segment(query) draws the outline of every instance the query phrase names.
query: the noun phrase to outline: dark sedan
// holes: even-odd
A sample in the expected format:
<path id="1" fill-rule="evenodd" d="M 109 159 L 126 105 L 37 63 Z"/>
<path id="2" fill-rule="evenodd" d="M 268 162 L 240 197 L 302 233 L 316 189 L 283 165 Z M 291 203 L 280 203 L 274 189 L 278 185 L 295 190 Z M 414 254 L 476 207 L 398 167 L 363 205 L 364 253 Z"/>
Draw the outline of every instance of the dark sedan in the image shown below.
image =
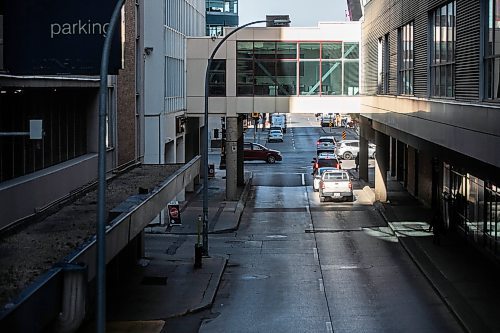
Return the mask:
<path id="1" fill-rule="evenodd" d="M 244 160 L 247 161 L 260 160 L 264 161 L 268 163 L 274 163 L 277 161 L 282 161 L 282 156 L 279 151 L 270 149 L 260 144 L 256 143 L 252 143 L 246 142 L 244 145 Z"/>

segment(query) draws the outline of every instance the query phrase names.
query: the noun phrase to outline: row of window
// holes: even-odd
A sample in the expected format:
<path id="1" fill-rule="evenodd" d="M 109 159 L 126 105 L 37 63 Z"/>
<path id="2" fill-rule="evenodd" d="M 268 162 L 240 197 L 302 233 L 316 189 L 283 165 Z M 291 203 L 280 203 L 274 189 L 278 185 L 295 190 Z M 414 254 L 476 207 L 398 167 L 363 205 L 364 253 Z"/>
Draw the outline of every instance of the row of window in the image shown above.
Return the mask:
<path id="1" fill-rule="evenodd" d="M 430 14 L 430 60 L 429 64 L 430 80 L 430 92 L 431 97 L 450 98 L 455 97 L 455 58 L 456 36 L 456 0 L 434 9 Z M 500 99 L 500 34 L 496 33 L 500 26 L 500 4 L 495 0 L 488 0 L 487 17 L 488 17 L 487 30 L 488 35 L 485 53 L 486 90 L 485 99 Z M 414 95 L 414 22 L 410 22 L 398 29 L 398 80 L 397 93 L 404 95 Z M 378 56 L 378 85 L 377 92 L 386 95 L 389 91 L 389 38 L 388 34 L 379 39 Z"/>
<path id="2" fill-rule="evenodd" d="M 236 96 L 300 96 L 312 95 L 316 96 L 327 95 L 359 95 L 359 42 L 288 42 L 246 41 L 237 43 L 236 80 Z M 226 91 L 225 80 L 226 71 L 225 60 L 213 60 L 209 78 L 209 96 L 225 96 Z"/>

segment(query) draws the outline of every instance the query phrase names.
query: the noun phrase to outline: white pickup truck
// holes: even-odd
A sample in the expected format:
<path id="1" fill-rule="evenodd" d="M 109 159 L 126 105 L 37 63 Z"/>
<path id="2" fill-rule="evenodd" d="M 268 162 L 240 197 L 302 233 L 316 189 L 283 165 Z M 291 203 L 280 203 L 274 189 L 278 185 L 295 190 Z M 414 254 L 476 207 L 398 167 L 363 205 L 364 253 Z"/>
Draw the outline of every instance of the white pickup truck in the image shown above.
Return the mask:
<path id="1" fill-rule="evenodd" d="M 321 177 L 319 191 L 320 202 L 324 202 L 326 198 L 340 199 L 345 198 L 346 200 L 351 202 L 354 201 L 354 197 L 352 187 L 352 183 L 348 172 L 340 170 L 335 170 L 333 171 L 325 171 Z"/>

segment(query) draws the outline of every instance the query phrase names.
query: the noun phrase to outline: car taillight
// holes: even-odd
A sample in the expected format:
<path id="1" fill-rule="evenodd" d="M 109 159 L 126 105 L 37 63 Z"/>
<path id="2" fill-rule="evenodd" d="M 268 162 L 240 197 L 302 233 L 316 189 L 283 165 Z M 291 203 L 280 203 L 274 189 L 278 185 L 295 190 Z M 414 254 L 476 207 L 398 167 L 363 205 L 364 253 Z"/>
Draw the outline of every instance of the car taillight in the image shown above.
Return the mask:
<path id="1" fill-rule="evenodd" d="M 320 187 L 323 189 L 325 189 L 325 185 L 324 182 L 320 182 Z"/>
<path id="2" fill-rule="evenodd" d="M 317 145 L 321 144 L 320 143 L 320 141 L 317 141 Z"/>
<path id="3" fill-rule="evenodd" d="M 338 164 L 337 165 L 337 169 L 341 169 L 340 163 Z"/>
<path id="4" fill-rule="evenodd" d="M 317 169 L 319 168 L 319 164 L 317 163 L 315 163 L 314 168 Z"/>
<path id="5" fill-rule="evenodd" d="M 348 186 L 350 187 L 348 188 L 352 190 L 352 182 L 349 182 Z"/>

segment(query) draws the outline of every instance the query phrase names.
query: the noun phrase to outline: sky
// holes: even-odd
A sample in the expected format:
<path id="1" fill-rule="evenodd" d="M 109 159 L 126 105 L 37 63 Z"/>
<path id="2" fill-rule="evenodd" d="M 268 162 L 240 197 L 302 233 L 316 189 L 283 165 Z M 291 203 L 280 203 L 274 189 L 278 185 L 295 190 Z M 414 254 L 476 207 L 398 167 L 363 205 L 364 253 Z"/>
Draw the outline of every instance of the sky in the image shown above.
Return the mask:
<path id="1" fill-rule="evenodd" d="M 240 26 L 247 23 L 257 20 L 265 19 L 266 15 L 290 15 L 291 26 L 298 27 L 316 27 L 318 22 L 331 21 L 346 21 L 347 0 L 239 0 L 239 6 L 238 13 Z"/>

